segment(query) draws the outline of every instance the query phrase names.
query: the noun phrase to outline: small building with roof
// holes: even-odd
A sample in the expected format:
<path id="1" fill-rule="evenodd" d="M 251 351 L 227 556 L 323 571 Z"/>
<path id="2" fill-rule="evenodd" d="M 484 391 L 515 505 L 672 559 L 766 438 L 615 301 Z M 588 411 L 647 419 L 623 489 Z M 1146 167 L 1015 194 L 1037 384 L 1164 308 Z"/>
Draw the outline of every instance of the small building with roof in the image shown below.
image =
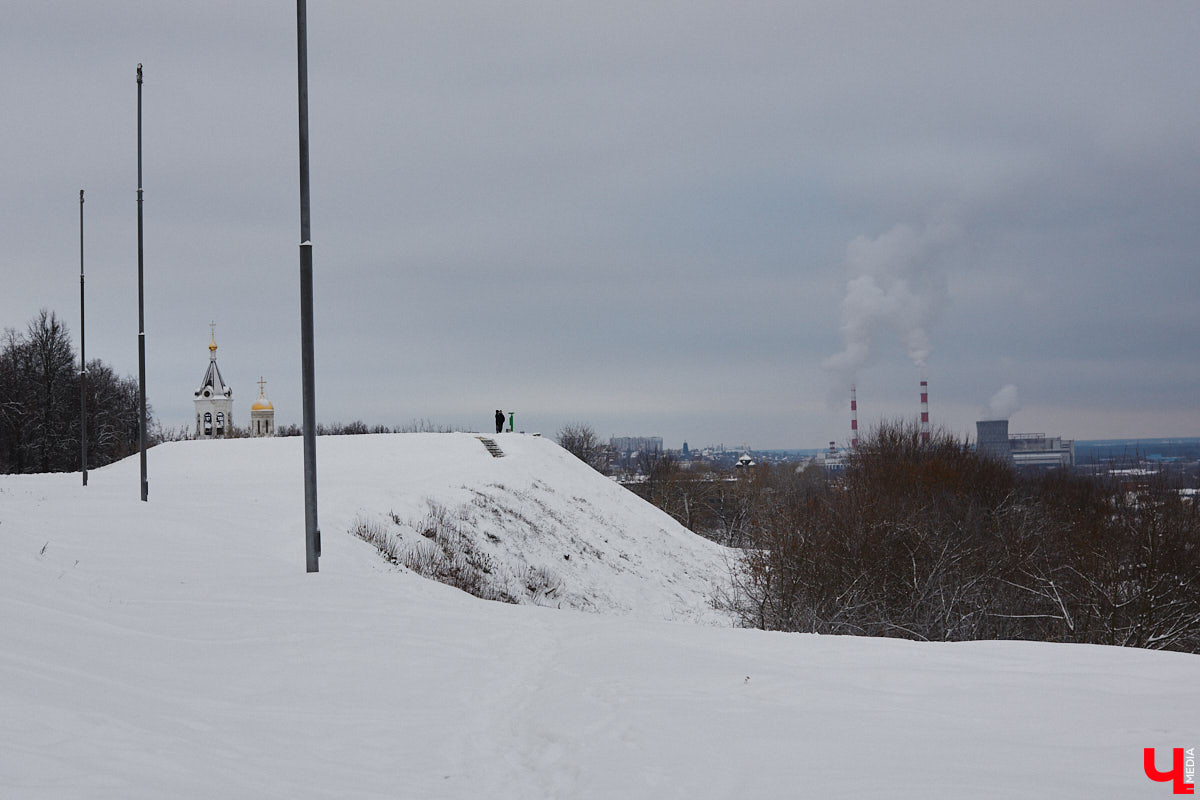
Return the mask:
<path id="1" fill-rule="evenodd" d="M 272 403 L 265 397 L 265 386 L 266 382 L 261 376 L 258 382 L 260 389 L 260 395 L 251 407 L 250 433 L 252 437 L 275 436 L 274 411 Z"/>

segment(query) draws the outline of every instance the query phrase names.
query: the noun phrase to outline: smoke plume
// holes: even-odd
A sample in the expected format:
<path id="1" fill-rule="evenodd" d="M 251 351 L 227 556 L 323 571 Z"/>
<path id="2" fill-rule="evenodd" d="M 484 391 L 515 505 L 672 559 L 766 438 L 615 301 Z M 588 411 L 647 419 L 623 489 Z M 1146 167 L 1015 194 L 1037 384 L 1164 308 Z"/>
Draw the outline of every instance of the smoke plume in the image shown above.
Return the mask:
<path id="1" fill-rule="evenodd" d="M 958 228 L 952 224 L 940 221 L 928 224 L 922 232 L 905 225 L 897 225 L 875 239 L 859 236 L 846 247 L 846 266 L 849 277 L 842 307 L 843 350 L 822 362 L 822 367 L 837 374 L 842 384 L 849 385 L 857 372 L 869 363 L 878 337 L 887 330 L 893 333 L 907 349 L 909 357 L 924 376 L 931 351 L 928 330 L 944 305 L 947 293 L 946 277 L 940 266 L 942 253 L 958 238 Z"/>
<path id="2" fill-rule="evenodd" d="M 985 412 L 987 420 L 1008 420 L 1020 407 L 1017 388 L 1014 384 L 1007 384 L 993 395 Z"/>

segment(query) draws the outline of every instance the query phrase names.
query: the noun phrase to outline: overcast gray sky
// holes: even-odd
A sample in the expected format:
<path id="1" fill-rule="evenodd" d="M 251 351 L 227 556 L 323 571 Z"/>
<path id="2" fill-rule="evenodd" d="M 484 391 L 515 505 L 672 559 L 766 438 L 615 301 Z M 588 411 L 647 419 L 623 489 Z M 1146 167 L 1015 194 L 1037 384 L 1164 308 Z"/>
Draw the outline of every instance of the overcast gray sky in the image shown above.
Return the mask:
<path id="1" fill-rule="evenodd" d="M 1200 103 L 1200 4 L 1193 2 L 546 2 L 311 2 L 308 20 L 318 419 L 399 425 L 417 419 L 487 429 L 495 408 L 516 409 L 518 427 L 553 434 L 565 421 L 589 421 L 600 435 L 662 435 L 669 446 L 818 447 L 848 438 L 848 383 L 857 382 L 861 424 L 918 412 L 918 377 L 928 375 L 933 422 L 970 435 L 994 395 L 1013 412 L 1012 429 L 1086 438 L 1200 435 Z M 261 373 L 280 423 L 299 422 L 298 194 L 295 6 L 289 2 L 63 2 L 5 3 L 0 29 L 2 326 L 21 328 L 44 306 L 59 313 L 78 340 L 78 189 L 86 189 L 87 353 L 136 376 L 136 64 L 144 63 L 143 146 L 148 396 L 164 425 L 188 425 L 215 320 L 219 365 L 235 392 L 237 422 L 246 423 Z"/>

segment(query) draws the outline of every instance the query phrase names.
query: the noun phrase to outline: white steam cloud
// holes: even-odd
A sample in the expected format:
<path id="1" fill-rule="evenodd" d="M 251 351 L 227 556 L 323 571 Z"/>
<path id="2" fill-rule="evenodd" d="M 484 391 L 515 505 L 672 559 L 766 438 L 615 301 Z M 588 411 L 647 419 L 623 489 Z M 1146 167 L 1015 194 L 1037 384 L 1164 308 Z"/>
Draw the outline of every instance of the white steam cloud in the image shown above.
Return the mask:
<path id="1" fill-rule="evenodd" d="M 1014 413 L 1020 409 L 1017 387 L 1012 384 L 1007 384 L 993 395 L 985 411 L 986 419 L 991 420 L 1009 419 Z"/>
<path id="2" fill-rule="evenodd" d="M 842 307 L 843 350 L 822 362 L 822 367 L 837 374 L 841 382 L 848 386 L 858 371 L 869 363 L 880 331 L 891 330 L 906 348 L 910 358 L 924 376 L 931 351 L 928 330 L 944 306 L 947 294 L 946 277 L 940 266 L 942 253 L 959 237 L 958 227 L 940 220 L 929 224 L 922 232 L 905 225 L 898 225 L 873 240 L 862 235 L 847 245 L 846 266 L 850 277 Z"/>

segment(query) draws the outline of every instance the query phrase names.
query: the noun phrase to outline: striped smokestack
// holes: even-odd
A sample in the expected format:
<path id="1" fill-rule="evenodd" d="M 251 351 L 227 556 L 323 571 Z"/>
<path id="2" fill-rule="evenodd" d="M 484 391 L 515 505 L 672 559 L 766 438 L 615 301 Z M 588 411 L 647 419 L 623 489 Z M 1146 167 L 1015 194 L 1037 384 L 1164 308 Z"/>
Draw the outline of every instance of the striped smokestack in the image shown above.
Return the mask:
<path id="1" fill-rule="evenodd" d="M 927 380 L 920 380 L 920 391 L 921 412 L 920 421 L 920 441 L 927 444 L 930 440 L 930 432 L 928 402 L 928 395 Z"/>
<path id="2" fill-rule="evenodd" d="M 858 425 L 856 395 L 856 387 L 853 383 L 850 388 L 851 431 L 851 449 L 857 449 L 858 443 Z"/>

